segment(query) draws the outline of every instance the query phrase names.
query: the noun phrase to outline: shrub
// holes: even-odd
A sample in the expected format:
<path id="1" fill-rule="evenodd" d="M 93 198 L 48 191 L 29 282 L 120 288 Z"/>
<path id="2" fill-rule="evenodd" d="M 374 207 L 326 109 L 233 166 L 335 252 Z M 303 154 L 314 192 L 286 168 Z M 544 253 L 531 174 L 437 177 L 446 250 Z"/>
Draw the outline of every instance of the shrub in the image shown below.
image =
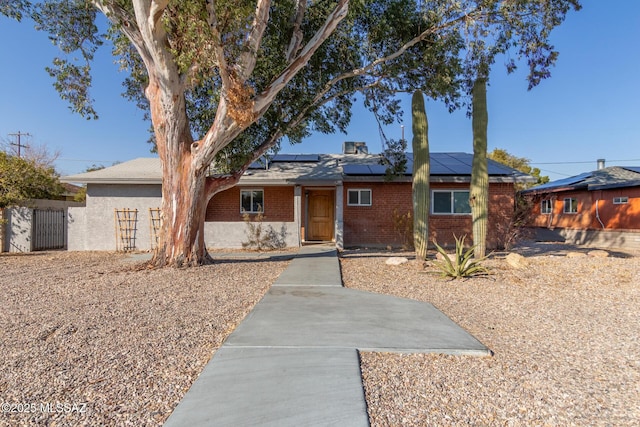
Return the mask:
<path id="1" fill-rule="evenodd" d="M 434 264 L 440 271 L 442 277 L 450 277 L 454 279 L 485 275 L 488 275 L 488 269 L 480 264 L 487 258 L 473 259 L 475 245 L 465 251 L 464 243 L 466 236 L 459 238 L 454 236 L 456 243 L 454 260 L 452 261 L 446 251 L 434 241 L 435 248 L 443 257 L 443 261 L 435 261 Z"/>
<path id="2" fill-rule="evenodd" d="M 248 213 L 243 213 L 243 219 L 247 227 L 246 233 L 248 240 L 242 243 L 242 247 L 246 249 L 251 249 L 259 251 L 281 249 L 286 247 L 286 237 L 287 233 L 284 225 L 279 232 L 276 232 L 271 225 L 265 227 L 263 223 L 264 216 L 262 212 L 259 212 L 253 221 Z"/>
<path id="3" fill-rule="evenodd" d="M 518 243 L 533 237 L 533 230 L 527 226 L 530 222 L 532 214 L 532 209 L 533 201 L 517 194 L 515 200 L 514 212 L 510 213 L 501 211 L 500 216 L 496 222 L 495 231 L 497 249 L 504 250 L 509 250 Z"/>
<path id="4" fill-rule="evenodd" d="M 409 211 L 404 215 L 399 213 L 397 209 L 394 209 L 392 217 L 394 231 L 400 239 L 402 243 L 402 248 L 405 250 L 414 250 L 413 229 L 413 220 L 411 211 Z"/>

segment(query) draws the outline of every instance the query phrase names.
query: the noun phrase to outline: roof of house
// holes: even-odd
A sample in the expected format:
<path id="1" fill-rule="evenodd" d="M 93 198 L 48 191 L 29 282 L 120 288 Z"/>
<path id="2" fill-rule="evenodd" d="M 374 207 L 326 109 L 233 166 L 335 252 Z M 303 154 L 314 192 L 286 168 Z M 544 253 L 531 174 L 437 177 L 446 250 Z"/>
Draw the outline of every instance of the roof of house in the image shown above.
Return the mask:
<path id="1" fill-rule="evenodd" d="M 336 183 L 344 181 L 378 181 L 384 179 L 387 166 L 380 164 L 380 155 L 372 154 L 278 154 L 267 160 L 263 159 L 251 165 L 240 180 L 240 184 L 247 185 L 321 184 Z M 157 158 L 139 158 L 95 171 L 63 177 L 61 181 L 99 184 L 161 184 L 161 161 Z M 468 153 L 430 153 L 430 160 L 432 180 L 444 182 L 468 182 L 471 175 L 473 155 Z M 488 160 L 490 180 L 494 182 L 534 182 L 534 178 L 492 160 Z M 411 180 L 412 156 L 409 152 L 404 176 L 397 179 L 406 181 Z"/>
<path id="2" fill-rule="evenodd" d="M 59 180 L 63 182 L 94 183 L 117 184 L 128 184 L 132 183 L 143 184 L 160 184 L 162 178 L 160 158 L 138 158 L 125 162 L 121 163 L 95 171 L 82 173 L 63 177 Z"/>
<path id="3" fill-rule="evenodd" d="M 522 191 L 523 194 L 547 193 L 552 192 L 584 190 L 591 191 L 618 188 L 640 186 L 640 167 L 624 167 L 614 166 L 597 170 L 558 180 L 527 189 Z"/>

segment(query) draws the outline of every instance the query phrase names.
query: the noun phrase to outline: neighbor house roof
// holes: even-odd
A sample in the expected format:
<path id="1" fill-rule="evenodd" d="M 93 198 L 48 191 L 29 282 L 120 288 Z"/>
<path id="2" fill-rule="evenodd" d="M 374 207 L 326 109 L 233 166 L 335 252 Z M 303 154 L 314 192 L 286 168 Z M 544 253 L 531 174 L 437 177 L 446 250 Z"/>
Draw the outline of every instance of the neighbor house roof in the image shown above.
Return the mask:
<path id="1" fill-rule="evenodd" d="M 117 164 L 113 166 L 91 172 L 87 172 L 63 177 L 59 180 L 63 182 L 71 182 L 93 184 L 101 183 L 104 184 L 128 184 L 132 183 L 141 184 L 161 184 L 162 180 L 161 166 L 159 158 L 138 158 L 132 160 Z"/>
<path id="2" fill-rule="evenodd" d="M 640 167 L 624 167 L 614 166 L 597 170 L 558 180 L 527 189 L 522 191 L 523 194 L 528 194 L 545 193 L 566 191 L 583 190 L 591 191 L 618 188 L 640 186 Z"/>
<path id="3" fill-rule="evenodd" d="M 268 160 L 263 159 L 251 165 L 240 180 L 241 185 L 273 185 L 302 184 L 306 185 L 336 183 L 344 181 L 376 181 L 385 179 L 386 166 L 380 163 L 380 155 L 370 154 L 277 154 Z M 139 158 L 96 171 L 61 177 L 62 182 L 75 182 L 91 184 L 161 184 L 161 167 L 159 158 Z M 430 160 L 432 180 L 444 182 L 466 182 L 470 181 L 473 155 L 468 153 L 430 153 Z M 488 159 L 489 174 L 491 182 L 534 182 L 534 178 L 528 175 Z M 407 165 L 402 179 L 410 180 L 412 168 L 412 156 L 409 152 L 407 156 Z"/>

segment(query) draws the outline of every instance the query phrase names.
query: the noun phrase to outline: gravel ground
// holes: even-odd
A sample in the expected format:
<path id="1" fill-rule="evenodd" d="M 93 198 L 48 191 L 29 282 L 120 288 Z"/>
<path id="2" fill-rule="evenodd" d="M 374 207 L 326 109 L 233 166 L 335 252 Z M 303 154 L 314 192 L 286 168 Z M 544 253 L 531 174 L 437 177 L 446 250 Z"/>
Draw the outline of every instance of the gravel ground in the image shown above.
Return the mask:
<path id="1" fill-rule="evenodd" d="M 499 254 L 486 262 L 493 270 L 490 277 L 451 282 L 433 275 L 431 270 L 414 261 L 398 266 L 386 266 L 385 260 L 396 252 L 346 251 L 340 259 L 345 286 L 431 302 L 494 351 L 494 357 L 362 353 L 362 369 L 372 426 L 451 425 L 640 425 L 640 259 L 620 252 L 609 258 L 567 257 L 567 247 L 550 245 L 521 248 L 532 264 L 521 271 L 508 266 Z M 0 425 L 161 425 L 219 346 L 287 266 L 287 261 L 263 260 L 222 261 L 214 265 L 192 269 L 139 270 L 120 254 L 52 252 L 26 255 L 0 255 L 0 361 L 0 402 L 12 405 L 0 415 Z"/>
<path id="2" fill-rule="evenodd" d="M 387 266 L 384 260 L 400 254 L 363 251 L 346 251 L 341 260 L 343 279 L 347 287 L 431 302 L 496 353 L 491 357 L 478 357 L 416 354 L 362 353 L 362 368 L 367 400 L 372 426 L 478 425 L 621 426 L 640 426 L 640 254 L 613 253 L 611 258 L 567 257 L 567 247 L 560 245 L 537 246 L 521 248 L 531 263 L 528 269 L 513 269 L 498 255 L 485 262 L 493 270 L 490 277 L 451 281 L 432 275 L 433 267 L 424 267 L 414 260 L 399 266 Z"/>
<path id="3" fill-rule="evenodd" d="M 82 252 L 46 252 L 21 255 L 0 254 L 0 358 L 2 365 L 0 376 L 0 425 L 117 425 L 150 426 L 161 425 L 186 392 L 221 343 L 264 294 L 270 285 L 287 266 L 288 262 L 263 260 L 223 261 L 210 266 L 187 269 L 141 270 L 121 254 Z"/>

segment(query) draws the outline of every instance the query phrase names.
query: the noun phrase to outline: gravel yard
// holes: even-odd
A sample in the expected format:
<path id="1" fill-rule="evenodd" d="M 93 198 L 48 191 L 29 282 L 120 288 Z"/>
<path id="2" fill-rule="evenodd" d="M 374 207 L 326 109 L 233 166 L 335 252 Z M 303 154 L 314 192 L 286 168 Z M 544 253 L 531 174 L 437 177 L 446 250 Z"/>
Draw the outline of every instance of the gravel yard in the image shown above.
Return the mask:
<path id="1" fill-rule="evenodd" d="M 343 280 L 348 287 L 430 302 L 494 351 L 494 357 L 478 357 L 435 355 L 412 355 L 361 353 L 362 369 L 372 426 L 483 425 L 634 426 L 640 423 L 640 258 L 617 253 L 618 257 L 598 258 L 588 256 L 566 257 L 566 251 L 553 252 L 539 246 L 524 252 L 531 254 L 529 268 L 516 270 L 499 257 L 486 261 L 493 273 L 490 277 L 450 281 L 431 274 L 415 261 L 398 266 L 385 266 L 385 260 L 396 252 L 345 251 L 341 260 Z"/>
<path id="2" fill-rule="evenodd" d="M 450 281 L 438 277 L 414 261 L 398 266 L 385 265 L 386 259 L 399 253 L 350 250 L 342 253 L 341 264 L 344 283 L 348 287 L 431 302 L 495 352 L 493 357 L 361 353 L 362 369 L 372 426 L 477 425 L 639 425 L 640 419 L 640 258 L 616 252 L 611 258 L 567 257 L 565 247 L 524 248 L 531 266 L 517 271 L 498 256 L 486 262 L 493 269 L 490 277 Z M 139 269 L 122 254 L 100 253 L 47 252 L 24 255 L 0 255 L 0 361 L 0 403 L 13 405 L 0 414 L 0 425 L 117 425 L 158 426 L 166 419 L 221 343 L 258 301 L 288 263 L 281 260 L 249 259 L 238 261 L 226 260 L 201 268 L 151 270 Z"/>
<path id="3" fill-rule="evenodd" d="M 263 260 L 225 261 L 206 267 L 184 269 L 141 270 L 119 253 L 42 252 L 23 255 L 0 254 L 0 358 L 2 365 L 0 376 L 1 425 L 111 425 L 154 426 L 161 425 L 186 392 L 216 349 L 264 294 L 270 285 L 287 266 L 288 262 Z"/>

